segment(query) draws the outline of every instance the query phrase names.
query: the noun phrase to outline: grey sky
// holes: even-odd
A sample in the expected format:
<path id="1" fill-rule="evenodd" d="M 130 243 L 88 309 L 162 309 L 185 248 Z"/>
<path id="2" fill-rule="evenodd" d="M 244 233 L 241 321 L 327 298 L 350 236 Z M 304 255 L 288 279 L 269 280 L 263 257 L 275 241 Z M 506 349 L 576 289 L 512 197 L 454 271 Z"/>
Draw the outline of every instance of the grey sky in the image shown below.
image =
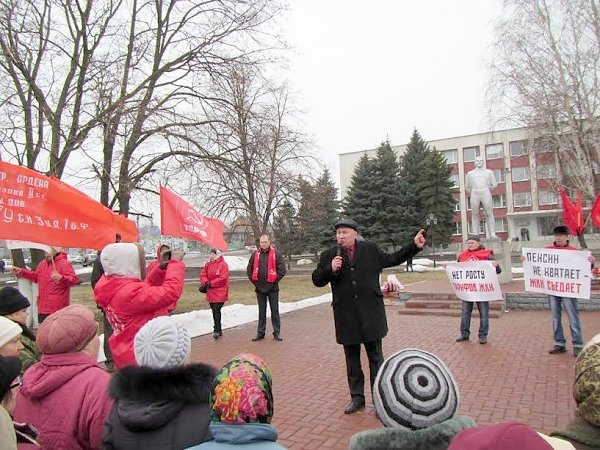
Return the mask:
<path id="1" fill-rule="evenodd" d="M 390 0 L 352 1 L 330 0 L 290 0 L 288 40 L 295 48 L 290 74 L 292 83 L 301 96 L 307 129 L 324 155 L 326 163 L 337 173 L 337 154 L 374 147 L 387 137 L 396 145 L 407 142 L 415 126 L 426 140 L 476 133 L 488 129 L 484 99 L 486 76 L 484 61 L 492 38 L 493 20 L 501 13 L 501 2 L 494 0 L 426 0 L 420 1 Z"/>

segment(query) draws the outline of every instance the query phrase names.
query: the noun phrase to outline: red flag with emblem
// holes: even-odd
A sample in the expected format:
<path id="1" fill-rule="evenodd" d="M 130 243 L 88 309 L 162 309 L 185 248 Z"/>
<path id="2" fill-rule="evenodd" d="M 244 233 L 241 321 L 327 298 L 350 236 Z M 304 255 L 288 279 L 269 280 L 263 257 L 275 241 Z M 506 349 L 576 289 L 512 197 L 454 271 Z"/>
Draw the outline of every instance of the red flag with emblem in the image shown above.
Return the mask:
<path id="1" fill-rule="evenodd" d="M 578 191 L 576 204 L 574 204 L 564 190 L 565 189 L 560 189 L 563 206 L 563 217 L 565 225 L 568 227 L 573 235 L 578 236 L 582 234 L 584 229 L 584 225 L 582 203 L 582 195 L 581 191 Z"/>
<path id="2" fill-rule="evenodd" d="M 192 239 L 222 250 L 227 250 L 227 245 L 223 236 L 224 226 L 223 222 L 217 219 L 206 217 L 201 214 L 193 207 L 178 196 L 165 188 L 161 187 L 160 192 L 161 222 L 161 234 Z"/>

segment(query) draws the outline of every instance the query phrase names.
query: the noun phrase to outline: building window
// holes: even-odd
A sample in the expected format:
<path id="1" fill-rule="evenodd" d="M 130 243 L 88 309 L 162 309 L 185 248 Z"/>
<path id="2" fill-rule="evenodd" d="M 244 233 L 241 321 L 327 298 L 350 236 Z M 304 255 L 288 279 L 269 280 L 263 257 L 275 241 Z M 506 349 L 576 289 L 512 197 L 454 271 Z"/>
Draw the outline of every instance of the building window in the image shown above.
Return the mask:
<path id="1" fill-rule="evenodd" d="M 504 183 L 505 181 L 505 173 L 504 169 L 493 169 L 493 172 L 496 179 L 497 183 Z"/>
<path id="2" fill-rule="evenodd" d="M 460 235 L 462 234 L 461 227 L 461 223 L 459 222 L 454 222 L 455 228 L 453 234 L 456 235 Z"/>
<path id="3" fill-rule="evenodd" d="M 495 144 L 487 145 L 486 148 L 486 159 L 498 159 L 503 158 L 504 154 L 503 153 L 503 146 L 500 142 L 500 144 Z"/>
<path id="4" fill-rule="evenodd" d="M 545 191 L 541 190 L 540 192 L 539 190 L 539 205 L 554 205 L 558 203 L 558 197 L 556 192 L 552 191 Z"/>
<path id="5" fill-rule="evenodd" d="M 537 178 L 540 179 L 546 179 L 555 178 L 557 174 L 556 167 L 554 164 L 548 164 L 544 165 L 541 165 L 537 166 Z"/>
<path id="6" fill-rule="evenodd" d="M 486 220 L 482 218 L 480 221 L 479 226 L 479 235 L 485 235 L 486 233 Z M 468 234 L 473 234 L 472 229 L 471 221 L 469 221 L 467 226 L 468 230 Z"/>
<path id="7" fill-rule="evenodd" d="M 474 146 L 476 147 L 469 147 L 463 148 L 463 156 L 464 162 L 470 162 L 474 161 L 476 157 L 481 156 L 480 154 L 480 150 L 479 146 Z"/>
<path id="8" fill-rule="evenodd" d="M 516 182 L 521 181 L 526 181 L 530 179 L 529 168 L 530 167 L 525 166 L 523 167 L 513 167 L 512 170 L 512 181 Z"/>
<path id="9" fill-rule="evenodd" d="M 522 141 L 515 141 L 509 143 L 510 153 L 511 157 L 513 157 L 520 156 L 525 154 L 524 142 Z"/>
<path id="10" fill-rule="evenodd" d="M 501 195 L 496 195 L 492 196 L 493 203 L 493 207 L 496 208 L 502 208 L 507 206 L 506 202 L 506 198 L 505 194 L 499 194 Z"/>
<path id="11" fill-rule="evenodd" d="M 547 138 L 539 138 L 534 140 L 533 144 L 536 153 L 548 153 L 557 151 L 557 146 L 551 139 Z"/>
<path id="12" fill-rule="evenodd" d="M 454 210 L 455 212 L 459 212 L 460 210 L 460 202 L 459 200 L 455 200 Z"/>
<path id="13" fill-rule="evenodd" d="M 447 164 L 451 164 L 458 163 L 458 152 L 455 148 L 454 150 L 446 150 L 441 152 L 444 157 L 445 157 Z"/>
<path id="14" fill-rule="evenodd" d="M 505 218 L 496 218 L 495 223 L 495 232 L 508 232 L 508 226 L 507 219 Z"/>
<path id="15" fill-rule="evenodd" d="M 459 185 L 459 175 L 457 174 L 451 174 L 450 173 L 449 180 L 452 184 L 451 188 L 452 187 L 458 187 Z"/>
<path id="16" fill-rule="evenodd" d="M 525 192 L 521 193 L 515 193 L 513 196 L 513 203 L 515 207 L 524 207 L 531 206 L 531 193 Z"/>

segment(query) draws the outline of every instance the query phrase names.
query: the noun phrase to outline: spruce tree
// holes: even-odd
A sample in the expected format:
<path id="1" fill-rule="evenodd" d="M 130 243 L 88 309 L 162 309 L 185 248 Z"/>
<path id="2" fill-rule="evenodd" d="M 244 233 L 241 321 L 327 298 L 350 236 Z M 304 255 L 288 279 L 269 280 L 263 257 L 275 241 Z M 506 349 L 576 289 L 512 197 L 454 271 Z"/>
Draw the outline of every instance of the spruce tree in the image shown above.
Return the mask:
<path id="1" fill-rule="evenodd" d="M 355 220 L 359 226 L 359 230 L 363 237 L 370 239 L 374 237 L 372 231 L 376 218 L 376 210 L 372 202 L 372 196 L 375 185 L 375 168 L 374 164 L 365 153 L 361 158 L 356 166 L 345 198 L 343 202 L 343 216 Z"/>
<path id="2" fill-rule="evenodd" d="M 277 247 L 288 260 L 288 267 L 289 267 L 292 255 L 298 251 L 297 230 L 298 227 L 295 208 L 289 200 L 286 200 L 282 206 L 277 211 L 274 217 L 273 226 L 273 237 Z"/>
<path id="3" fill-rule="evenodd" d="M 423 165 L 423 176 L 417 185 L 423 210 L 426 215 L 434 214 L 437 219 L 437 224 L 430 227 L 428 245 L 431 245 L 434 241 L 436 246 L 449 244 L 454 227 L 453 222 L 454 200 L 452 194 L 452 187 L 453 183 L 450 180 L 451 169 L 443 155 L 435 149 L 429 151 Z"/>

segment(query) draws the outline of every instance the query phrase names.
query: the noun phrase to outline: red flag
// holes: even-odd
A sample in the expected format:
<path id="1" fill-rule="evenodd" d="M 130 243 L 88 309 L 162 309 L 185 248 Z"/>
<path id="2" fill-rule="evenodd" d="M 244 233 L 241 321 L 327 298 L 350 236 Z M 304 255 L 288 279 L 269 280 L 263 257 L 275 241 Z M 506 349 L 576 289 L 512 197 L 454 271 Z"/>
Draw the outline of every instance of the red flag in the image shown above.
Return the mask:
<path id="1" fill-rule="evenodd" d="M 139 232 L 137 226 L 135 222 L 129 219 L 122 214 L 113 214 L 114 222 L 115 232 L 121 235 L 122 242 L 129 243 L 133 243 L 138 242 L 139 238 Z"/>
<path id="2" fill-rule="evenodd" d="M 565 224 L 570 230 L 573 235 L 578 236 L 582 234 L 584 229 L 584 225 L 582 205 L 582 195 L 581 191 L 578 191 L 577 203 L 574 204 L 563 189 L 560 189 L 563 206 L 563 217 Z"/>
<path id="3" fill-rule="evenodd" d="M 600 193 L 598 193 L 598 194 L 595 201 L 590 213 L 591 219 L 594 224 L 597 228 L 600 228 Z"/>
<path id="4" fill-rule="evenodd" d="M 105 206 L 78 190 L 55 178 L 46 176 L 28 168 L 0 161 L 0 239 L 22 240 L 57 246 L 100 249 L 114 241 L 115 235 L 112 213 Z"/>
<path id="5" fill-rule="evenodd" d="M 161 221 L 161 234 L 189 238 L 217 248 L 221 250 L 227 250 L 227 245 L 223 236 L 224 224 L 220 220 L 206 217 L 197 212 L 192 206 L 176 195 L 161 186 L 160 191 Z"/>

